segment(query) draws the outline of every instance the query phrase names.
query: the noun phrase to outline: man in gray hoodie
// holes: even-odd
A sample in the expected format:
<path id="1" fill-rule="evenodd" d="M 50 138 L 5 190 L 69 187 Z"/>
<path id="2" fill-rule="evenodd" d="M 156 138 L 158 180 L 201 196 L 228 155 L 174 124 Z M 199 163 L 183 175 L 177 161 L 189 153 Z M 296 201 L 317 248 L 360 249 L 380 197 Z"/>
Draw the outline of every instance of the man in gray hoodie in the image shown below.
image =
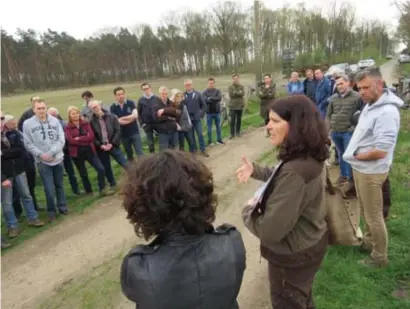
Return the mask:
<path id="1" fill-rule="evenodd" d="M 39 173 L 42 180 L 47 203 L 47 209 L 50 221 L 55 220 L 56 212 L 56 208 L 55 197 L 60 214 L 68 215 L 68 212 L 63 185 L 63 160 L 64 156 L 63 149 L 65 142 L 65 137 L 64 132 L 59 120 L 52 116 L 47 114 L 47 106 L 43 100 L 39 99 L 33 102 L 33 108 L 35 115 L 24 122 L 23 127 L 24 144 L 26 148 L 33 156 L 38 166 Z"/>
<path id="2" fill-rule="evenodd" d="M 399 109 L 403 105 L 403 101 L 389 90 L 383 88 L 383 79 L 378 68 L 370 68 L 356 74 L 355 78 L 361 97 L 366 104 L 362 111 L 356 128 L 348 146 L 342 158 L 351 165 L 357 194 L 366 224 L 363 247 L 371 252 L 370 258 L 360 262 L 363 264 L 378 267 L 387 266 L 389 262 L 387 254 L 388 242 L 387 232 L 383 216 L 383 203 L 382 186 L 386 179 L 393 160 L 394 151 L 400 126 L 400 114 Z"/>

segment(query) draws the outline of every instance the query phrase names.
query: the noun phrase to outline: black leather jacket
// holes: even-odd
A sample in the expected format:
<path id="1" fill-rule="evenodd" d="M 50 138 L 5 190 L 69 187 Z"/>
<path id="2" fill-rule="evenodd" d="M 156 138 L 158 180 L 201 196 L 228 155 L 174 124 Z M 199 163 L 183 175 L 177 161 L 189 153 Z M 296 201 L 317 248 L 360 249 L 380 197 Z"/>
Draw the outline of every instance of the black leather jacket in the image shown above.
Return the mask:
<path id="1" fill-rule="evenodd" d="M 245 250 L 241 235 L 235 227 L 225 224 L 215 229 L 211 228 L 209 232 L 203 235 L 170 234 L 158 236 L 154 241 L 147 245 L 139 245 L 130 251 L 128 255 L 124 258 L 121 270 L 121 279 L 122 291 L 127 298 L 136 303 L 136 308 L 141 309 L 235 309 L 239 308 L 236 298 L 239 292 L 245 268 Z"/>

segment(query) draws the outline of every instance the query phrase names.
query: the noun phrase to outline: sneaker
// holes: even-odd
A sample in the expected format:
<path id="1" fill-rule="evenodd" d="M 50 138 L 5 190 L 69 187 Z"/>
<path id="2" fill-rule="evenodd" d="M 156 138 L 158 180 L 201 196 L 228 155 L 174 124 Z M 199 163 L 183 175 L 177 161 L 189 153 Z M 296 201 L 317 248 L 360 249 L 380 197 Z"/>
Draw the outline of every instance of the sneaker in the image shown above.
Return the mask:
<path id="1" fill-rule="evenodd" d="M 30 220 L 28 222 L 28 226 L 35 227 L 41 227 L 45 225 L 45 223 L 37 218 L 38 219 Z"/>
<path id="2" fill-rule="evenodd" d="M 115 191 L 111 189 L 107 188 L 106 188 L 101 191 L 100 192 L 100 196 L 104 196 L 102 197 L 107 196 L 114 195 L 115 193 Z"/>
<path id="3" fill-rule="evenodd" d="M 205 151 L 203 151 L 201 152 L 204 157 L 209 157 L 209 154 Z"/>
<path id="4" fill-rule="evenodd" d="M 217 141 L 217 144 L 221 145 L 225 145 L 225 144 L 222 140 L 218 140 L 220 141 Z"/>
<path id="5" fill-rule="evenodd" d="M 8 237 L 10 238 L 14 238 L 18 236 L 19 236 L 20 232 L 18 229 L 19 228 L 10 228 L 8 231 Z"/>
<path id="6" fill-rule="evenodd" d="M 230 140 L 234 139 L 234 136 L 230 136 L 229 138 Z"/>
<path id="7" fill-rule="evenodd" d="M 386 258 L 375 259 L 370 257 L 366 258 L 366 259 L 359 261 L 359 264 L 370 267 L 377 268 L 383 268 L 388 266 L 389 262 L 390 261 Z"/>
<path id="8" fill-rule="evenodd" d="M 54 223 L 52 222 L 56 221 L 56 217 L 55 216 L 51 216 L 48 218 L 48 222 L 50 223 Z"/>
<path id="9" fill-rule="evenodd" d="M 215 144 L 211 142 L 208 142 L 208 147 L 213 147 Z"/>

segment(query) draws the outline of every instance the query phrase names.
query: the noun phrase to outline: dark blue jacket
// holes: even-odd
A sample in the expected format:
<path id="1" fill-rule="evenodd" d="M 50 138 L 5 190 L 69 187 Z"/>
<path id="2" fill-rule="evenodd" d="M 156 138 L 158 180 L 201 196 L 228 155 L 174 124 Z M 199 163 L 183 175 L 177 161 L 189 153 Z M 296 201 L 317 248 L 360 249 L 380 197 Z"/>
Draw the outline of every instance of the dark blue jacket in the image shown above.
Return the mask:
<path id="1" fill-rule="evenodd" d="M 328 99 L 331 95 L 331 86 L 329 78 L 323 77 L 323 79 L 319 81 L 318 82 L 315 93 L 315 102 L 320 112 L 323 119 L 325 118 L 328 104 L 329 104 Z"/>
<path id="2" fill-rule="evenodd" d="M 135 103 L 131 100 L 127 100 L 124 103 L 122 109 L 119 103 L 113 103 L 110 108 L 110 112 L 118 117 L 118 118 L 131 115 L 134 109 L 135 110 L 136 108 Z M 126 125 L 121 125 L 121 136 L 124 137 L 130 137 L 134 135 L 139 133 L 139 129 L 136 121 L 134 121 Z"/>
<path id="3" fill-rule="evenodd" d="M 160 98 L 154 95 L 153 95 L 149 98 L 143 96 L 139 99 L 137 108 L 139 116 L 139 122 L 142 126 L 147 125 L 151 125 L 151 126 L 155 124 L 155 120 L 153 117 L 153 113 L 152 109 L 153 107 Z"/>
<path id="4" fill-rule="evenodd" d="M 187 108 L 190 117 L 192 121 L 198 121 L 202 119 L 205 114 L 206 110 L 206 105 L 202 95 L 200 92 L 194 90 L 194 91 L 187 93 L 186 91 L 184 94 L 184 104 Z"/>
<path id="5" fill-rule="evenodd" d="M 24 145 L 22 134 L 16 130 L 13 130 L 2 133 L 1 144 L 1 180 L 2 182 L 7 179 L 11 179 L 25 171 L 25 167 L 26 151 Z M 7 139 L 8 143 L 4 140 Z"/>
<path id="6" fill-rule="evenodd" d="M 304 88 L 304 94 L 308 97 L 314 102 L 315 102 L 315 94 L 317 86 L 318 83 L 316 79 L 314 79 L 310 80 L 306 78 L 303 82 Z"/>

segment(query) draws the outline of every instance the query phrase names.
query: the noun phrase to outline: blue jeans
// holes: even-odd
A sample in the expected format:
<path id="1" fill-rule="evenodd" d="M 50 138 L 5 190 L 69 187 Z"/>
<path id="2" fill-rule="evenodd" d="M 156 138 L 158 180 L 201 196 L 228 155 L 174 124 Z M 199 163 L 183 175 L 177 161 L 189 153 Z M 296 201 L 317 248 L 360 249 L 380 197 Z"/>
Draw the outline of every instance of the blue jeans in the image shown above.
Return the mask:
<path id="1" fill-rule="evenodd" d="M 47 211 L 50 217 L 54 217 L 56 213 L 56 204 L 55 200 L 56 198 L 58 208 L 60 213 L 65 213 L 68 211 L 66 201 L 63 185 L 63 162 L 53 166 L 49 166 L 41 162 L 38 165 L 38 170 L 43 183 L 43 187 L 45 194 L 47 206 Z"/>
<path id="2" fill-rule="evenodd" d="M 198 137 L 199 147 L 201 152 L 204 152 L 205 150 L 205 143 L 203 134 L 202 129 L 202 121 L 200 120 L 192 120 L 192 130 L 191 128 L 192 144 L 190 150 L 190 152 L 196 152 L 197 150 L 197 142 L 196 144 L 195 132 Z"/>
<path id="3" fill-rule="evenodd" d="M 178 132 L 175 132 L 171 133 L 159 133 L 158 136 L 159 146 L 159 150 L 162 151 L 168 149 L 174 149 L 178 143 Z"/>
<path id="4" fill-rule="evenodd" d="M 340 168 L 341 172 L 341 176 L 346 177 L 350 180 L 352 179 L 352 170 L 350 164 L 349 164 L 343 160 L 343 155 L 346 149 L 347 148 L 352 136 L 352 132 L 331 132 L 331 137 L 335 145 L 336 149 L 338 153 Z"/>
<path id="5" fill-rule="evenodd" d="M 1 187 L 1 197 L 2 211 L 8 228 L 16 228 L 18 223 L 13 207 L 13 189 L 17 190 L 21 200 L 27 216 L 28 220 L 34 220 L 38 218 L 38 215 L 34 207 L 34 203 L 29 190 L 26 174 L 24 172 L 14 177 L 14 182 L 11 180 L 15 187 L 16 188 L 11 187 L 9 188 Z"/>
<path id="6" fill-rule="evenodd" d="M 129 161 L 133 160 L 133 148 L 138 156 L 142 156 L 143 154 L 142 143 L 141 138 L 139 133 L 138 133 L 128 137 L 122 137 L 122 144 L 126 153 L 127 157 Z"/>
<path id="7" fill-rule="evenodd" d="M 99 149 L 97 152 L 99 158 L 104 168 L 106 177 L 108 182 L 109 182 L 111 187 L 112 187 L 116 186 L 116 182 L 112 169 L 111 165 L 110 156 L 112 156 L 116 162 L 124 168 L 124 169 L 127 168 L 128 163 L 120 148 L 118 147 L 114 147 L 109 151 L 103 151 Z"/>
<path id="8" fill-rule="evenodd" d="M 183 131 L 179 131 L 178 133 L 179 149 L 180 151 L 184 151 L 185 143 L 185 139 L 187 140 L 190 152 L 194 152 L 190 149 L 194 149 L 193 148 L 192 134 L 191 131 L 187 132 Z"/>
<path id="9" fill-rule="evenodd" d="M 65 153 L 64 156 L 63 165 L 64 163 L 64 168 L 68 176 L 68 177 L 72 191 L 75 194 L 79 194 L 79 190 L 78 183 L 75 173 L 72 160 L 68 153 Z"/>
<path id="10" fill-rule="evenodd" d="M 207 114 L 207 126 L 208 140 L 208 144 L 211 144 L 212 142 L 212 122 L 214 121 L 216 129 L 217 139 L 217 141 L 222 141 L 221 128 L 221 124 L 220 113 L 215 113 L 217 114 Z"/>

